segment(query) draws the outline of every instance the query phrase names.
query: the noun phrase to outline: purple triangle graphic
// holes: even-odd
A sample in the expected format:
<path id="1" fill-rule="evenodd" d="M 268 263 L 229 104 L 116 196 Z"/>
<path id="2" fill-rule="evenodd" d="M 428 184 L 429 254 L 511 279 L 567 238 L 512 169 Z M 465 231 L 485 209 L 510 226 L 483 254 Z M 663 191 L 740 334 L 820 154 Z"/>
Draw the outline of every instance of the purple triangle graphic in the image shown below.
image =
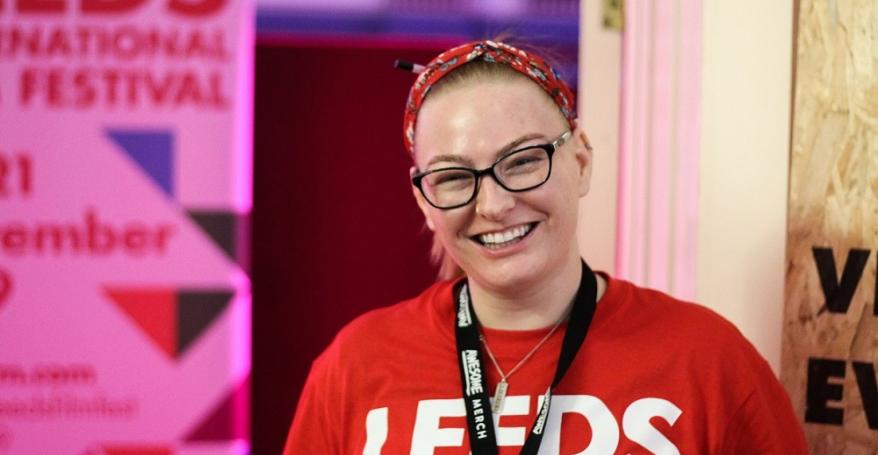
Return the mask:
<path id="1" fill-rule="evenodd" d="M 174 138 L 172 132 L 168 130 L 137 130 L 107 129 L 106 133 L 150 178 L 154 183 L 158 185 L 167 196 L 174 198 L 174 186 L 173 182 L 174 166 L 173 146 Z"/>
<path id="2" fill-rule="evenodd" d="M 230 393 L 207 414 L 183 440 L 189 442 L 224 441 L 241 439 L 249 440 L 250 384 L 250 376 L 248 375 L 235 390 Z"/>

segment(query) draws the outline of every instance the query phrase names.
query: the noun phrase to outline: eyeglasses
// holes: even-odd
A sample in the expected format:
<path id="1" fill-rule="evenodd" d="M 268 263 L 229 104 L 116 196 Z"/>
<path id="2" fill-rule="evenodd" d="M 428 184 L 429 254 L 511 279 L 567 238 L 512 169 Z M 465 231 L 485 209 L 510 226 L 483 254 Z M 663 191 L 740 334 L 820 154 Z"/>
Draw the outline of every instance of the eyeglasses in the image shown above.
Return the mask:
<path id="1" fill-rule="evenodd" d="M 551 143 L 530 146 L 512 151 L 498 159 L 492 166 L 480 170 L 463 167 L 447 167 L 418 173 L 412 176 L 412 182 L 420 191 L 429 204 L 439 209 L 447 210 L 461 207 L 470 203 L 477 196 L 482 176 L 489 175 L 504 189 L 511 192 L 524 192 L 541 186 L 550 178 L 553 154 L 573 135 L 569 129 Z"/>

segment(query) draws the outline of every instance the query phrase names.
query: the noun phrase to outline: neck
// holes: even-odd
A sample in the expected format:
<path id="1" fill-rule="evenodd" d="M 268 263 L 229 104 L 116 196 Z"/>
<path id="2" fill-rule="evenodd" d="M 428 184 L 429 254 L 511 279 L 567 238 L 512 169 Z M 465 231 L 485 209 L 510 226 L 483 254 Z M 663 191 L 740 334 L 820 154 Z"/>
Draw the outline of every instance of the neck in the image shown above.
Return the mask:
<path id="1" fill-rule="evenodd" d="M 582 266 L 577 255 L 576 261 L 569 264 L 560 272 L 538 284 L 506 291 L 488 289 L 471 279 L 469 284 L 473 307 L 480 324 L 486 328 L 509 330 L 531 330 L 551 327 L 566 315 L 573 302 L 579 288 L 582 274 Z M 606 286 L 604 279 L 596 273 L 597 285 L 597 300 L 601 298 Z"/>

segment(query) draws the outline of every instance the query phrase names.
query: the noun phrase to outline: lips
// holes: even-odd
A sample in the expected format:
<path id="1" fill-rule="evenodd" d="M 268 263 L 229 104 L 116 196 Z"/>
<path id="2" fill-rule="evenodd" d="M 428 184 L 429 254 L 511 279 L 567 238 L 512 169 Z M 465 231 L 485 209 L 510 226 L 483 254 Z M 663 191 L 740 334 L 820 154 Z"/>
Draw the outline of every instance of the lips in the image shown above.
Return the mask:
<path id="1" fill-rule="evenodd" d="M 499 249 L 519 242 L 525 237 L 533 231 L 538 223 L 530 223 L 513 226 L 502 230 L 479 234 L 471 237 L 476 242 L 490 249 Z"/>

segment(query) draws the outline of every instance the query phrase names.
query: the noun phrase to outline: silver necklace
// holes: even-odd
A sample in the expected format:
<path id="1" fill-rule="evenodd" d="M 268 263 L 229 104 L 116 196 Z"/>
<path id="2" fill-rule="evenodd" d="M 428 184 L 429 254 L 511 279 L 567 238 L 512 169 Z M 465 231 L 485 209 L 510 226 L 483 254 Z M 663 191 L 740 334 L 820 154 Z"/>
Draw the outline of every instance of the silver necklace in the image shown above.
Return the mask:
<path id="1" fill-rule="evenodd" d="M 493 399 L 492 411 L 496 414 L 502 412 L 504 402 L 508 388 L 508 379 L 534 355 L 549 339 L 566 319 L 566 313 L 537 344 L 507 373 L 504 373 L 492 352 L 483 334 L 480 334 L 480 341 L 484 344 L 486 352 L 500 375 L 501 379 L 497 385 Z"/>

